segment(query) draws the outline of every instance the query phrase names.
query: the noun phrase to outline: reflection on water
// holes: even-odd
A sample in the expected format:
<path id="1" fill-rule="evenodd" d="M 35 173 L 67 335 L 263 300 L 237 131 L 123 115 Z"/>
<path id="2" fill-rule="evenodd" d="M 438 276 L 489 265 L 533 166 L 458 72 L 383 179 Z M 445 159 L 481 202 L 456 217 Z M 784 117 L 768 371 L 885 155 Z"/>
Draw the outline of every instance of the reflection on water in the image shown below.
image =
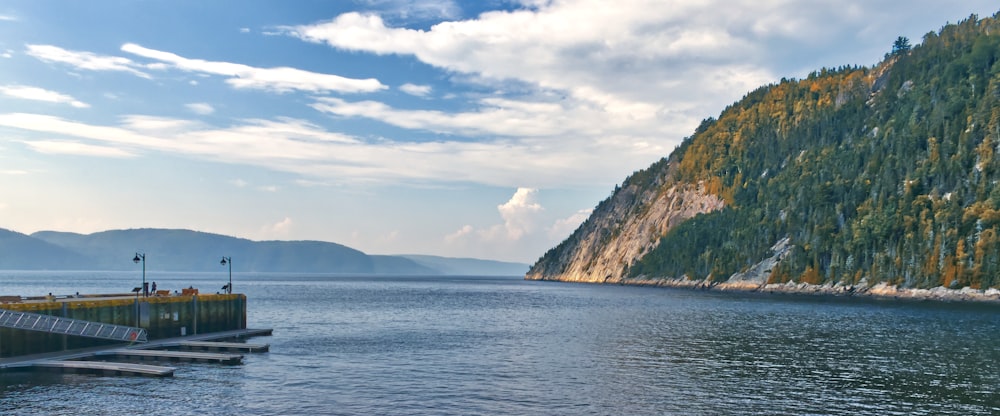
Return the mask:
<path id="1" fill-rule="evenodd" d="M 598 414 L 835 414 L 850 415 L 927 414 L 960 415 L 1000 413 L 1000 309 L 995 307 L 735 295 L 666 289 L 531 282 L 513 278 L 416 277 L 408 278 L 257 274 L 238 276 L 238 286 L 249 295 L 250 327 L 274 327 L 274 337 L 258 339 L 272 344 L 271 353 L 247 355 L 244 365 L 181 364 L 172 379 L 15 374 L 0 376 L 0 414 L 307 414 Z M 134 273 L 72 273 L 56 275 L 0 273 L 0 285 L 22 294 L 47 293 L 50 286 L 73 294 L 78 286 L 97 292 L 131 284 Z M 208 274 L 153 274 L 160 287 L 213 287 L 227 276 Z"/>

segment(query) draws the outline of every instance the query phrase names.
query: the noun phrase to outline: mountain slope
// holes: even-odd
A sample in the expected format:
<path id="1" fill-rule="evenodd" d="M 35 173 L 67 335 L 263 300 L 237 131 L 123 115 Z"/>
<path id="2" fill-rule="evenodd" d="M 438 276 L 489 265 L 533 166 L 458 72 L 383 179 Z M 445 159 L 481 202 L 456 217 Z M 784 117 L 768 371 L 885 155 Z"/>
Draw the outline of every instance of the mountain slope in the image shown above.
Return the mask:
<path id="1" fill-rule="evenodd" d="M 981 289 L 1000 285 L 1000 109 L 1000 25 L 996 18 L 972 18 L 927 34 L 919 46 L 894 48 L 879 65 L 871 68 L 849 67 L 819 70 L 803 80 L 787 80 L 758 89 L 723 111 L 717 119 L 708 119 L 667 158 L 629 177 L 568 239 L 545 254 L 530 269 L 526 278 L 598 282 L 622 282 L 673 279 L 710 284 L 725 282 L 750 285 L 797 283 L 871 286 L 880 283 L 909 288 L 966 287 Z"/>
<path id="2" fill-rule="evenodd" d="M 399 255 L 395 257 L 405 258 L 413 261 L 421 265 L 447 275 L 490 276 L 516 276 L 524 274 L 528 267 L 526 264 L 467 258 L 449 258 L 437 256 L 421 255 Z"/>
<path id="3" fill-rule="evenodd" d="M 92 265 L 91 261 L 77 253 L 54 244 L 39 240 L 23 234 L 3 229 L 0 229 L 0 269 L 14 270 L 25 269 L 40 269 L 63 270 L 72 269 L 80 265 Z"/>
<path id="4" fill-rule="evenodd" d="M 164 271 L 219 271 L 222 256 L 232 257 L 234 271 L 251 272 L 346 273 L 355 274 L 514 276 L 523 273 L 528 265 L 485 260 L 417 255 L 370 255 L 339 244 L 320 241 L 255 241 L 216 234 L 188 230 L 166 229 L 144 229 L 112 230 L 88 234 L 48 231 L 40 231 L 29 236 L 0 229 L 0 252 L 11 255 L 0 255 L 0 269 L 134 270 L 137 266 L 132 260 L 136 253 L 146 253 L 146 269 Z"/>

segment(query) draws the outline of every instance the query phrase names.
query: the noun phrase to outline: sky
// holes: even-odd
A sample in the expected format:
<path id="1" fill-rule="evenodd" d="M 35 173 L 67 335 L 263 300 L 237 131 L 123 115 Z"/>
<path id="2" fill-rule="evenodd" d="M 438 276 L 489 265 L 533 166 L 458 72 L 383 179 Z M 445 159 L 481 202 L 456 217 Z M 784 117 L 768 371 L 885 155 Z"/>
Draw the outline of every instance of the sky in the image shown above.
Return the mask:
<path id="1" fill-rule="evenodd" d="M 44 230 L 84 233 L 131 228 L 181 228 L 259 240 L 319 240 L 342 244 L 372 254 L 425 254 L 531 263 L 564 239 L 629 175 L 668 155 L 699 124 L 758 87 L 785 78 L 803 78 L 819 68 L 878 63 L 899 35 L 918 45 L 924 34 L 976 14 L 986 18 L 997 13 L 996 1 L 884 0 L 620 0 L 482 0 L 307 0 L 285 1 L 99 0 L 81 1 L 7 0 L 0 2 L 0 227 L 27 234 Z"/>

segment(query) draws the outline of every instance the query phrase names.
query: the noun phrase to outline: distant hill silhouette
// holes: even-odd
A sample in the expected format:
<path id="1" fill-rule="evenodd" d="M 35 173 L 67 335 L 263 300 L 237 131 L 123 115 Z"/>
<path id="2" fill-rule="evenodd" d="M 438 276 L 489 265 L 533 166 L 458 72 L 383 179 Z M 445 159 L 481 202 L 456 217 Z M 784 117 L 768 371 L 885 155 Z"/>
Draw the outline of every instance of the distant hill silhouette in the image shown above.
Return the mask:
<path id="1" fill-rule="evenodd" d="M 145 253 L 147 270 L 170 271 L 219 271 L 222 256 L 232 257 L 234 271 L 257 272 L 444 275 L 451 274 L 484 275 L 521 275 L 527 268 L 526 263 L 517 273 L 511 273 L 516 264 L 472 259 L 453 259 L 431 256 L 396 256 L 372 255 L 335 243 L 319 241 L 258 241 L 190 230 L 168 229 L 141 229 L 113 230 L 87 234 L 50 231 L 40 231 L 29 236 L 0 228 L 0 269 L 36 270 L 133 270 L 136 266 L 132 260 L 136 252 Z"/>
<path id="2" fill-rule="evenodd" d="M 38 269 L 42 270 L 55 269 L 70 269 L 79 267 L 88 268 L 94 268 L 94 263 L 80 254 L 54 244 L 23 234 L 0 228 L 0 269 L 17 270 Z"/>
<path id="3" fill-rule="evenodd" d="M 447 275 L 489 275 L 493 274 L 500 275 L 524 275 L 527 271 L 529 266 L 526 264 L 467 258 L 452 258 L 424 255 L 399 255 L 399 256 L 413 261 Z"/>

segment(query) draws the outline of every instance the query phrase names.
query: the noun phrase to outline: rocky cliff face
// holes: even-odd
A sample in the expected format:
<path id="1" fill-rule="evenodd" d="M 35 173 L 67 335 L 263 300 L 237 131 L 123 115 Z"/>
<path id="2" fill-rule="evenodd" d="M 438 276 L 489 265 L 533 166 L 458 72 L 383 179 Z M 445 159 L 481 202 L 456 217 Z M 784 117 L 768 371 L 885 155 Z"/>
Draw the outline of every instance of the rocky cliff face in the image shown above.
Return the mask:
<path id="1" fill-rule="evenodd" d="M 726 204 L 718 196 L 707 193 L 703 184 L 678 184 L 662 189 L 667 173 L 661 171 L 650 188 L 641 184 L 629 184 L 619 189 L 596 209 L 593 215 L 565 242 L 548 253 L 531 268 L 525 278 L 531 280 L 555 280 L 576 282 L 619 283 L 627 274 L 628 268 L 638 259 L 655 247 L 659 240 L 671 227 L 698 214 L 711 212 L 722 208 Z"/>
<path id="2" fill-rule="evenodd" d="M 923 42 L 912 49 L 895 49 L 876 67 L 847 66 L 818 70 L 801 80 L 789 79 L 759 88 L 700 125 L 668 158 L 630 176 L 568 239 L 541 257 L 525 278 L 582 282 L 675 285 L 756 290 L 809 291 L 819 288 L 884 296 L 877 285 L 905 290 L 973 290 L 983 294 L 1000 286 L 1000 181 L 1000 14 L 980 21 L 976 16 L 924 36 Z"/>

